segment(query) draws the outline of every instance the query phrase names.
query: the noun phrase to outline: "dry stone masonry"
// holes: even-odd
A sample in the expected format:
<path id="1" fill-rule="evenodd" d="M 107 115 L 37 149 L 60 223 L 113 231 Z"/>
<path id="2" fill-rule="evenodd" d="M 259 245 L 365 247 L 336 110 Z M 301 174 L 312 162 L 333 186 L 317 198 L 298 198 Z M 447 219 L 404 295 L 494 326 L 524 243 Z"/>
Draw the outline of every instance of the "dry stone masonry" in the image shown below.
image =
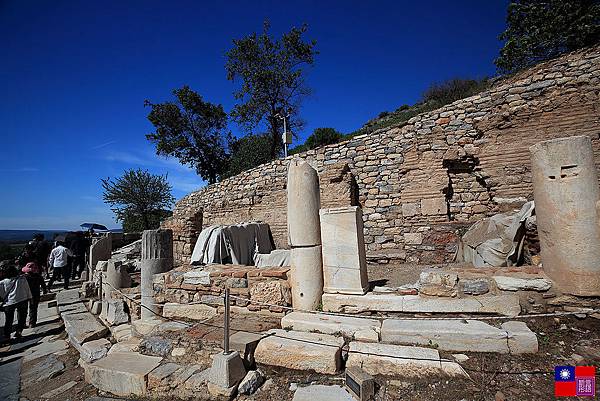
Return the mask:
<path id="1" fill-rule="evenodd" d="M 544 63 L 508 78 L 499 80 L 487 91 L 415 117 L 405 124 L 387 128 L 340 143 L 309 151 L 300 155 L 318 169 L 323 207 L 362 206 L 367 256 L 382 260 L 389 256 L 410 262 L 435 263 L 451 260 L 457 250 L 458 231 L 467 224 L 532 199 L 532 180 L 528 148 L 539 141 L 567 136 L 584 135 L 591 137 L 596 166 L 600 161 L 600 119 L 600 47 L 593 47 Z M 286 211 L 286 176 L 291 157 L 266 164 L 188 195 L 178 202 L 173 217 L 163 225 L 174 230 L 176 263 L 186 261 L 202 226 L 260 220 L 269 224 L 278 248 L 287 248 Z"/>

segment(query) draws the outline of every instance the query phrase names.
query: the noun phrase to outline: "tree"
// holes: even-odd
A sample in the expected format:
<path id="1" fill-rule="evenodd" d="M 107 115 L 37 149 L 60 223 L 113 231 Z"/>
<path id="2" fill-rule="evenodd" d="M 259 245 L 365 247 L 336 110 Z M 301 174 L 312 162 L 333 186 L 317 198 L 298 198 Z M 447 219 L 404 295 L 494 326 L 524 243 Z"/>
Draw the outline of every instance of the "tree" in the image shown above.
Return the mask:
<path id="1" fill-rule="evenodd" d="M 102 179 L 103 197 L 104 202 L 110 205 L 118 221 L 127 222 L 137 221 L 141 223 L 142 230 L 159 228 L 160 221 L 157 217 L 163 215 L 165 210 L 170 208 L 175 200 L 171 193 L 171 187 L 167 181 L 167 175 L 154 175 L 140 169 L 135 170 L 131 169 L 124 172 L 123 176 L 113 180 L 109 178 Z"/>
<path id="2" fill-rule="evenodd" d="M 274 159 L 280 154 L 283 147 L 281 136 L 282 132 L 282 121 L 278 116 L 289 113 L 288 126 L 291 130 L 300 127 L 302 123 L 298 116 L 301 100 L 310 92 L 304 81 L 304 67 L 313 65 L 316 54 L 316 41 L 305 42 L 302 38 L 307 29 L 306 24 L 300 28 L 293 28 L 276 41 L 269 34 L 270 23 L 265 21 L 263 31 L 260 35 L 255 33 L 233 41 L 233 48 L 226 53 L 227 60 L 226 64 L 227 78 L 232 81 L 241 80 L 241 85 L 234 95 L 238 102 L 230 114 L 234 121 L 250 132 L 262 122 L 272 139 L 270 146 L 270 158 Z"/>
<path id="3" fill-rule="evenodd" d="M 308 149 L 313 149 L 318 147 L 336 143 L 340 141 L 344 137 L 341 133 L 337 131 L 333 128 L 316 128 L 313 132 L 307 139 L 305 143 Z"/>
<path id="4" fill-rule="evenodd" d="M 511 73 L 521 69 L 529 67 L 541 61 L 556 57 L 563 53 L 571 51 L 600 42 L 600 0 L 517 0 L 509 4 L 507 14 L 507 29 L 499 36 L 505 43 L 495 63 L 499 71 L 503 73 Z"/>
<path id="5" fill-rule="evenodd" d="M 139 232 L 143 231 L 145 226 L 144 219 L 140 216 L 136 214 L 132 213 L 126 212 L 122 221 L 122 227 L 124 232 Z M 171 210 L 154 210 L 148 214 L 149 227 L 154 228 L 160 227 L 160 222 L 173 215 Z"/>
<path id="6" fill-rule="evenodd" d="M 146 100 L 145 105 L 152 108 L 147 117 L 157 130 L 153 133 L 146 135 L 147 139 L 153 142 L 156 146 L 157 155 L 173 156 L 179 159 L 182 164 L 186 164 L 195 169 L 198 174 L 210 184 L 215 183 L 226 169 L 228 156 L 225 148 L 227 135 L 225 131 L 227 124 L 227 116 L 222 106 L 203 101 L 201 96 L 187 86 L 172 91 L 178 101 L 154 104 Z"/>
<path id="7" fill-rule="evenodd" d="M 236 175 L 244 171 L 268 162 L 272 160 L 270 150 L 271 148 L 272 138 L 270 134 L 259 134 L 255 135 L 250 135 L 237 139 L 232 139 L 229 146 L 231 150 L 231 157 L 228 171 L 226 175 L 229 177 Z"/>
<path id="8" fill-rule="evenodd" d="M 485 90 L 488 86 L 489 82 L 487 78 L 479 79 L 471 79 L 453 78 L 440 83 L 432 83 L 422 95 L 422 102 L 430 104 L 430 106 L 436 108 L 473 95 Z"/>

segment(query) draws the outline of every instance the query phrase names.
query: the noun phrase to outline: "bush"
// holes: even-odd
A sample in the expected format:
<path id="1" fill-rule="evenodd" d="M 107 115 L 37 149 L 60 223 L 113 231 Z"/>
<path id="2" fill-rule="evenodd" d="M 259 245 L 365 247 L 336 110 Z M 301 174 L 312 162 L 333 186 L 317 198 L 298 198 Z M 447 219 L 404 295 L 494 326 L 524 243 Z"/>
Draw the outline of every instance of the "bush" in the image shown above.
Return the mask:
<path id="1" fill-rule="evenodd" d="M 230 140 L 229 147 L 231 154 L 229 162 L 229 167 L 224 178 L 233 176 L 247 170 L 268 162 L 272 161 L 271 152 L 272 137 L 268 134 L 253 134 L 237 139 L 235 138 Z"/>
<path id="2" fill-rule="evenodd" d="M 488 86 L 488 79 L 486 78 L 480 80 L 474 79 L 465 79 L 455 78 L 439 83 L 434 83 L 422 94 L 422 102 L 431 104 L 434 107 L 440 107 L 444 105 L 449 104 L 457 100 L 471 96 L 485 90 Z"/>

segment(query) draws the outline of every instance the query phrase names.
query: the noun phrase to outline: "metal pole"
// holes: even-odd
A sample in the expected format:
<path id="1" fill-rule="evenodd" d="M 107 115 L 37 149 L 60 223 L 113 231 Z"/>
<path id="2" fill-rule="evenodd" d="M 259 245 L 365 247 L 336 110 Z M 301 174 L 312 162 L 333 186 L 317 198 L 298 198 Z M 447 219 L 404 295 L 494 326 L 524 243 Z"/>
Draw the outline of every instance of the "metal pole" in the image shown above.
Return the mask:
<path id="1" fill-rule="evenodd" d="M 283 117 L 284 131 L 284 154 L 287 159 L 288 153 L 287 134 L 287 127 L 286 120 L 286 116 Z"/>
<path id="2" fill-rule="evenodd" d="M 225 288 L 225 296 L 224 303 L 225 307 L 224 318 L 224 339 L 223 343 L 224 353 L 226 355 L 230 353 L 229 348 L 229 319 L 230 311 L 229 292 L 229 288 Z"/>

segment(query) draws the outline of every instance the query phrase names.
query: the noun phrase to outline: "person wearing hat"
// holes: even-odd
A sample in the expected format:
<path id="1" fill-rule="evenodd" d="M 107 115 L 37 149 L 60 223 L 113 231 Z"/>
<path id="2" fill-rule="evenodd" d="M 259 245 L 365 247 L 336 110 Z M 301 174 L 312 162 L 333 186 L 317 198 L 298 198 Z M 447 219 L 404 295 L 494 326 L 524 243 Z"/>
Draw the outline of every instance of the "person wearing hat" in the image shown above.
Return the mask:
<path id="1" fill-rule="evenodd" d="M 18 269 L 12 261 L 4 261 L 0 263 L 0 301 L 2 304 L 2 308 L 5 314 L 5 324 L 0 342 L 5 342 L 9 340 L 11 335 L 15 312 L 17 312 L 17 325 L 15 333 L 15 338 L 20 338 L 26 322 L 29 299 L 33 298 L 25 276 L 19 274 Z"/>

